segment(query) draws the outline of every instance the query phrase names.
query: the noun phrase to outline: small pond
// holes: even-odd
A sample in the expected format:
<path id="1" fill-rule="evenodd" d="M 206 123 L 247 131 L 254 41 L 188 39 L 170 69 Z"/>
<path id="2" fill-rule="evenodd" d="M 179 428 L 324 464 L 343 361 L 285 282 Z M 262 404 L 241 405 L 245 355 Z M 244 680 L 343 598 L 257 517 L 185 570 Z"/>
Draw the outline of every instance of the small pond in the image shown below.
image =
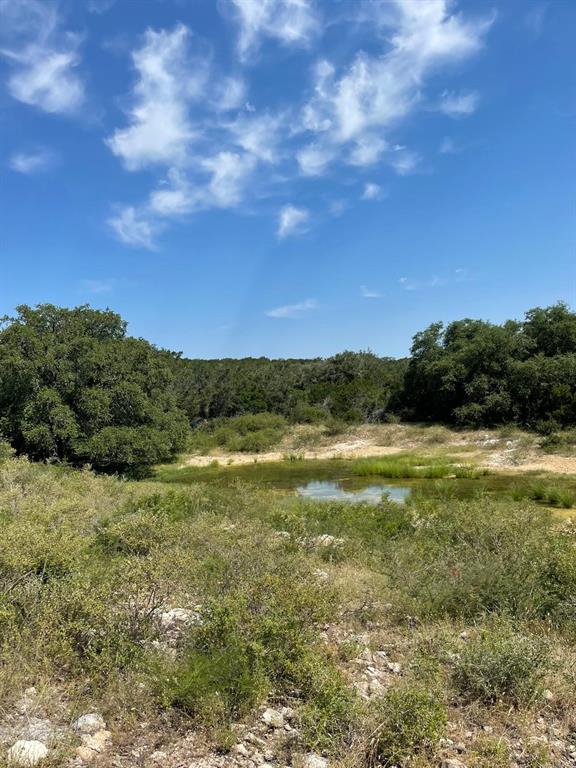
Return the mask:
<path id="1" fill-rule="evenodd" d="M 385 496 L 388 500 L 403 504 L 412 491 L 409 486 L 395 486 L 387 484 L 373 484 L 351 490 L 345 490 L 341 483 L 336 481 L 320 480 L 312 480 L 305 484 L 296 487 L 296 494 L 305 498 L 328 501 L 342 501 L 355 503 L 364 502 L 374 504 L 379 503 Z"/>
<path id="2" fill-rule="evenodd" d="M 471 496 L 480 490 L 502 491 L 510 486 L 510 478 L 493 475 L 477 479 L 415 480 L 391 480 L 380 476 L 361 477 L 353 474 L 353 461 L 333 460 L 286 461 L 274 463 L 258 462 L 251 464 L 233 466 L 213 465 L 201 468 L 197 467 L 178 468 L 165 467 L 158 478 L 168 482 L 187 484 L 197 482 L 206 482 L 228 485 L 240 480 L 263 488 L 282 491 L 312 500 L 378 503 L 384 496 L 393 502 L 403 503 L 415 489 L 420 493 L 435 493 L 442 487 L 461 497 Z"/>

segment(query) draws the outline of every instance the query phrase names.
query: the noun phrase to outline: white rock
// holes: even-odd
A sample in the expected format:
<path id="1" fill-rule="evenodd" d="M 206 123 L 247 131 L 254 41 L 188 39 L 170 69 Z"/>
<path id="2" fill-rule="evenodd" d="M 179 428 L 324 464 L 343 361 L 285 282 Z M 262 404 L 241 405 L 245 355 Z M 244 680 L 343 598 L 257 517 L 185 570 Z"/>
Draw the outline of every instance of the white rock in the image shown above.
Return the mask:
<path id="1" fill-rule="evenodd" d="M 466 765 L 457 759 L 451 758 L 447 758 L 442 761 L 442 768 L 466 768 Z"/>
<path id="2" fill-rule="evenodd" d="M 262 716 L 262 720 L 269 726 L 275 728 L 283 728 L 285 723 L 283 714 L 278 711 L 271 708 L 264 709 Z"/>
<path id="3" fill-rule="evenodd" d="M 387 665 L 388 670 L 393 673 L 396 674 L 400 674 L 400 673 L 402 669 L 401 664 L 400 664 L 396 662 L 389 662 Z"/>
<path id="4" fill-rule="evenodd" d="M 31 740 L 19 740 L 12 746 L 8 752 L 8 763 L 14 765 L 26 767 L 35 766 L 48 756 L 48 748 L 39 741 Z"/>
<path id="5" fill-rule="evenodd" d="M 154 763 L 158 764 L 162 764 L 166 760 L 168 756 L 166 752 L 159 750 L 155 750 L 150 756 L 150 760 Z"/>
<path id="6" fill-rule="evenodd" d="M 326 759 L 312 753 L 305 756 L 303 762 L 303 768 L 328 768 L 328 762 Z"/>
<path id="7" fill-rule="evenodd" d="M 71 727 L 76 731 L 83 734 L 89 734 L 91 735 L 106 728 L 106 724 L 102 717 L 97 713 L 87 713 L 78 718 Z"/>

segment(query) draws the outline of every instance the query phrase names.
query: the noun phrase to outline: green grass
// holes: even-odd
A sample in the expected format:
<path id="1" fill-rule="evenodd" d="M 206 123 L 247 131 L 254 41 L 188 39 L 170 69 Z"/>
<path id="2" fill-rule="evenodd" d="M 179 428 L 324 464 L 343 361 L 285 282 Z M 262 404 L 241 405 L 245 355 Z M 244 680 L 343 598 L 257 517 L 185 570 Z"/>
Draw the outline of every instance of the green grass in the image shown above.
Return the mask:
<path id="1" fill-rule="evenodd" d="M 446 720 L 498 718 L 498 702 L 524 713 L 539 704 L 538 692 L 544 685 L 555 690 L 554 712 L 573 707 L 573 680 L 568 661 L 575 639 L 576 547 L 555 516 L 529 500 L 482 494 L 467 500 L 443 493 L 402 506 L 392 503 L 352 505 L 309 501 L 259 489 L 237 481 L 226 487 L 218 481 L 224 470 L 211 470 L 211 480 L 174 488 L 158 482 L 128 482 L 6 457 L 0 463 L 0 707 L 8 714 L 27 685 L 46 691 L 49 702 L 65 700 L 74 711 L 102 710 L 116 732 L 130 734 L 139 718 L 169 742 L 193 729 L 221 751 L 234 746 L 235 723 L 258 720 L 260 705 L 289 706 L 294 710 L 293 754 L 315 751 L 327 755 L 335 765 L 353 755 L 359 767 L 407 765 L 429 768 L 441 764 L 438 740 L 444 733 Z M 362 701 L 352 684 L 364 632 L 402 661 L 402 675 L 389 675 L 386 692 L 371 702 Z M 183 631 L 168 654 L 157 613 L 169 607 L 194 608 L 201 618 Z M 337 547 L 310 547 L 307 542 L 325 533 L 343 540 Z M 565 683 L 548 683 L 548 676 L 562 674 Z M 458 639 L 463 626 L 469 626 L 469 640 Z"/>
<path id="2" fill-rule="evenodd" d="M 353 466 L 352 471 L 356 476 L 378 476 L 397 479 L 441 479 L 450 477 L 475 479 L 487 475 L 488 471 L 469 464 L 460 464 L 458 459 L 445 456 L 424 456 L 406 453 L 401 453 L 389 457 L 369 459 L 357 459 Z"/>
<path id="3" fill-rule="evenodd" d="M 558 480 L 552 482 L 543 480 L 539 480 L 528 485 L 517 486 L 513 489 L 511 494 L 514 499 L 519 500 L 527 498 L 545 505 L 562 509 L 571 509 L 576 507 L 576 490 L 571 482 Z"/>

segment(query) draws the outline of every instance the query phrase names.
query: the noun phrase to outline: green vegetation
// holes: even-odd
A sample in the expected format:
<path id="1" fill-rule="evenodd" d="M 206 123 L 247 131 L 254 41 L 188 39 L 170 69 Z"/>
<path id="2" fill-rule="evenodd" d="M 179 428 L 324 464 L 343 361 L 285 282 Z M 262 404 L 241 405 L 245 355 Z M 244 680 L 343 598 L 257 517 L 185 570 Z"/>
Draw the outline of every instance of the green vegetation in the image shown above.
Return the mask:
<path id="1" fill-rule="evenodd" d="M 0 466 L 0 511 L 3 533 L 0 543 L 0 706 L 9 712 L 15 697 L 31 684 L 71 703 L 74 710 L 102 709 L 117 731 L 130 730 L 134 711 L 167 740 L 193 727 L 222 751 L 235 745 L 236 721 L 252 722 L 262 704 L 291 707 L 294 731 L 283 749 L 286 763 L 309 749 L 330 756 L 336 766 L 353 754 L 357 766 L 437 766 L 448 721 L 468 716 L 462 704 L 473 706 L 470 718 L 494 717 L 500 700 L 519 709 L 519 723 L 542 705 L 541 688 L 555 688 L 554 712 L 570 712 L 574 704 L 570 646 L 575 640 L 576 551 L 573 534 L 533 501 L 483 496 L 469 500 L 418 497 L 410 504 L 351 505 L 305 501 L 236 483 L 231 487 L 198 483 L 174 490 L 160 483 L 132 482 L 12 458 L 4 451 Z M 386 673 L 389 677 L 386 689 L 366 702 L 352 686 L 367 644 L 402 655 L 403 675 Z M 172 607 L 183 610 L 188 619 L 170 641 L 162 618 Z M 472 623 L 466 640 L 459 639 L 464 621 Z M 485 744 L 473 754 L 493 754 Z"/>
<path id="2" fill-rule="evenodd" d="M 188 427 L 171 388 L 172 375 L 166 358 L 145 341 L 126 337 L 126 324 L 113 312 L 80 307 L 70 310 L 43 304 L 35 309 L 20 305 L 17 318 L 4 318 L 0 338 L 0 435 L 7 439 L 19 453 L 25 453 L 35 459 L 69 463 L 79 466 L 89 463 L 97 470 L 137 474 L 154 464 L 168 459 L 184 447 Z"/>
<path id="3" fill-rule="evenodd" d="M 217 447 L 228 451 L 251 452 L 256 453 L 268 450 L 278 444 L 286 432 L 288 424 L 285 418 L 279 414 L 263 413 L 257 413 L 233 417 L 226 419 L 215 419 L 200 426 L 191 434 L 188 444 L 188 449 L 193 451 L 206 452 Z"/>
<path id="4" fill-rule="evenodd" d="M 454 667 L 453 677 L 456 688 L 464 698 L 490 704 L 502 701 L 511 703 L 517 706 L 529 703 L 536 699 L 541 692 L 542 681 L 550 668 L 550 660 L 549 651 L 545 640 L 520 634 L 507 622 L 495 622 L 489 624 L 467 642 Z"/>
<path id="5" fill-rule="evenodd" d="M 154 464 L 169 461 L 185 449 L 206 453 L 213 449 L 258 453 L 279 445 L 290 424 L 310 424 L 320 438 L 341 434 L 351 422 L 396 422 L 400 419 L 461 425 L 522 425 L 541 432 L 545 451 L 571 451 L 574 443 L 571 427 L 576 421 L 576 315 L 563 304 L 527 312 L 524 322 L 509 321 L 501 325 L 466 319 L 443 326 L 440 322 L 416 335 L 409 360 L 382 359 L 369 352 L 345 352 L 323 360 L 189 360 L 126 335 L 126 324 L 117 314 L 84 306 L 66 310 L 47 304 L 34 308 L 19 306 L 15 318 L 3 318 L 0 328 L 0 435 L 20 454 L 39 460 L 82 466 L 89 465 L 98 471 L 143 477 Z M 476 471 L 451 460 L 420 466 L 390 459 L 362 471 L 394 477 L 432 477 L 461 476 Z M 429 445 L 443 442 L 446 433 L 437 427 L 428 434 Z"/>
<path id="6" fill-rule="evenodd" d="M 376 709 L 378 725 L 371 741 L 368 760 L 370 765 L 389 767 L 421 754 L 431 754 L 446 731 L 447 718 L 446 709 L 437 692 L 425 690 L 410 684 L 391 689 L 378 703 Z"/>
<path id="7" fill-rule="evenodd" d="M 527 312 L 524 322 L 508 321 L 501 325 L 470 319 L 453 322 L 444 328 L 443 323 L 435 323 L 415 336 L 401 400 L 405 408 L 404 417 L 457 424 L 488 425 L 516 423 L 550 433 L 576 422 L 576 315 L 562 303 L 545 309 L 537 308 Z"/>
<path id="8" fill-rule="evenodd" d="M 438 479 L 450 477 L 459 478 L 477 478 L 488 474 L 488 470 L 477 468 L 469 464 L 461 464 L 458 459 L 445 456 L 424 456 L 408 453 L 401 453 L 386 458 L 366 459 L 356 460 L 351 471 L 358 476 L 380 476 L 388 478 L 407 479 L 413 478 L 430 479 Z"/>
<path id="9" fill-rule="evenodd" d="M 546 505 L 563 509 L 570 509 L 576 507 L 576 491 L 572 485 L 562 480 L 557 480 L 553 483 L 549 481 L 541 480 L 515 488 L 513 492 L 513 498 L 519 499 L 524 498 L 528 498 Z"/>

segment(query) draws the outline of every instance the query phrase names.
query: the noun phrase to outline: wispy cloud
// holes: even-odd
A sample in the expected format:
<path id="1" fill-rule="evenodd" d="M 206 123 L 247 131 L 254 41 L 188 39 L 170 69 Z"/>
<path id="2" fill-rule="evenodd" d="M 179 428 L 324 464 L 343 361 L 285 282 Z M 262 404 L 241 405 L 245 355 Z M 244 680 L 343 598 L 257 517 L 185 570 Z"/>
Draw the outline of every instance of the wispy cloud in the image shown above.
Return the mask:
<path id="1" fill-rule="evenodd" d="M 11 73 L 8 78 L 8 90 L 14 99 L 47 112 L 68 114 L 77 112 L 84 101 L 84 84 L 76 70 L 80 60 L 79 51 L 81 40 L 80 36 L 69 31 L 63 31 L 57 5 L 39 0 L 2 0 L 0 7 L 0 54 L 9 62 Z"/>
<path id="2" fill-rule="evenodd" d="M 362 297 L 368 299 L 376 299 L 381 298 L 382 294 L 378 291 L 368 288 L 365 284 L 360 287 Z"/>
<path id="3" fill-rule="evenodd" d="M 429 79 L 440 76 L 443 66 L 466 59 L 480 50 L 494 16 L 470 19 L 456 11 L 451 0 L 434 0 L 419 3 L 403 0 L 367 4 L 353 11 L 358 17 L 354 32 L 364 29 L 355 52 L 340 65 L 321 59 L 312 69 L 310 86 L 290 104 L 253 106 L 247 65 L 266 38 L 287 45 L 306 45 L 322 32 L 317 5 L 307 0 L 230 0 L 223 12 L 233 16 L 238 26 L 238 61 L 229 73 L 222 73 L 208 45 L 181 23 L 172 29 L 148 29 L 132 55 L 135 82 L 126 98 L 126 120 L 107 137 L 106 144 L 130 173 L 145 169 L 157 174 L 146 197 L 118 208 L 110 223 L 121 241 L 149 248 L 171 220 L 214 208 L 250 209 L 249 202 L 286 191 L 276 233 L 280 239 L 306 231 L 312 215 L 309 210 L 290 203 L 295 177 L 314 178 L 336 171 L 333 178 L 357 183 L 359 170 L 379 165 L 405 177 L 418 171 L 423 160 L 417 149 L 395 143 L 402 121 L 431 102 L 424 94 Z M 469 114 L 477 105 L 477 93 L 444 93 L 439 108 L 451 116 Z M 377 200 L 382 194 L 373 182 L 367 182 L 362 195 L 363 200 Z M 318 221 L 338 211 L 324 198 Z M 328 18 L 332 12 L 329 5 L 322 11 Z M 363 46 L 369 36 L 371 45 Z"/>
<path id="4" fill-rule="evenodd" d="M 364 186 L 363 192 L 361 196 L 361 200 L 380 200 L 383 196 L 383 191 L 380 185 L 372 182 L 367 182 Z"/>
<path id="5" fill-rule="evenodd" d="M 308 299 L 300 303 L 285 305 L 268 310 L 264 313 L 269 317 L 276 318 L 294 318 L 299 316 L 303 313 L 316 309 L 318 306 L 318 302 L 314 299 Z"/>
<path id="6" fill-rule="evenodd" d="M 115 285 L 115 280 L 111 279 L 84 279 L 80 281 L 80 290 L 85 293 L 94 294 L 99 294 L 111 292 Z"/>
<path id="7" fill-rule="evenodd" d="M 39 149 L 34 151 L 24 152 L 18 152 L 12 155 L 9 160 L 9 166 L 13 171 L 24 174 L 29 175 L 46 171 L 54 165 L 56 159 L 54 153 L 46 149 Z"/>
<path id="8" fill-rule="evenodd" d="M 116 0 L 88 0 L 87 4 L 87 8 L 89 12 L 95 14 L 100 15 L 107 12 L 109 10 L 116 4 Z"/>
<path id="9" fill-rule="evenodd" d="M 538 39 L 542 34 L 546 18 L 549 8 L 549 2 L 540 2 L 530 8 L 524 17 L 524 25 L 528 30 L 534 39 Z"/>
<path id="10" fill-rule="evenodd" d="M 451 273 L 446 275 L 434 275 L 425 279 L 414 279 L 404 276 L 400 278 L 398 282 L 404 290 L 411 291 L 439 288 L 448 285 L 458 283 L 468 282 L 471 278 L 467 271 L 459 267 Z"/>
<path id="11" fill-rule="evenodd" d="M 471 92 L 456 93 L 445 91 L 442 96 L 439 106 L 439 111 L 451 117 L 460 117 L 469 115 L 473 113 L 477 110 L 480 100 L 479 94 L 473 91 Z"/>
<path id="12" fill-rule="evenodd" d="M 144 215 L 133 207 L 127 206 L 119 211 L 117 215 L 110 218 L 108 223 L 114 231 L 119 239 L 126 244 L 152 250 L 155 248 L 155 238 L 158 231 L 158 225 Z"/>
<path id="13" fill-rule="evenodd" d="M 278 223 L 277 234 L 279 238 L 284 238 L 291 235 L 300 234 L 306 231 L 310 216 L 309 211 L 303 208 L 299 208 L 289 203 L 281 209 L 279 214 Z"/>
<path id="14" fill-rule="evenodd" d="M 460 14 L 450 12 L 452 4 L 445 0 L 429 2 L 411 2 L 407 0 L 397 0 L 391 3 L 374 4 L 362 7 L 363 21 L 368 16 L 372 25 L 381 32 L 388 48 L 387 52 L 370 55 L 364 52 L 358 52 L 352 62 L 339 73 L 330 61 L 320 61 L 315 70 L 314 94 L 302 111 L 302 128 L 316 136 L 312 145 L 318 153 L 323 146 L 336 157 L 342 148 L 348 148 L 351 162 L 367 165 L 377 162 L 388 150 L 385 132 L 415 111 L 419 104 L 423 82 L 443 64 L 464 59 L 476 53 L 483 46 L 483 38 L 493 21 L 493 15 L 470 21 Z M 451 98 L 447 93 L 442 105 L 451 113 L 468 111 L 477 104 L 471 94 Z M 393 167 L 401 174 L 413 171 L 417 156 L 414 152 L 407 151 L 391 160 Z"/>
<path id="15" fill-rule="evenodd" d="M 442 141 L 438 150 L 439 154 L 456 154 L 460 152 L 460 147 L 456 143 L 451 137 L 445 137 Z"/>
<path id="16" fill-rule="evenodd" d="M 241 61 L 247 61 L 256 53 L 264 38 L 274 39 L 284 45 L 302 45 L 307 46 L 321 29 L 319 16 L 311 2 L 306 0 L 230 0 L 239 28 L 238 51 Z"/>

